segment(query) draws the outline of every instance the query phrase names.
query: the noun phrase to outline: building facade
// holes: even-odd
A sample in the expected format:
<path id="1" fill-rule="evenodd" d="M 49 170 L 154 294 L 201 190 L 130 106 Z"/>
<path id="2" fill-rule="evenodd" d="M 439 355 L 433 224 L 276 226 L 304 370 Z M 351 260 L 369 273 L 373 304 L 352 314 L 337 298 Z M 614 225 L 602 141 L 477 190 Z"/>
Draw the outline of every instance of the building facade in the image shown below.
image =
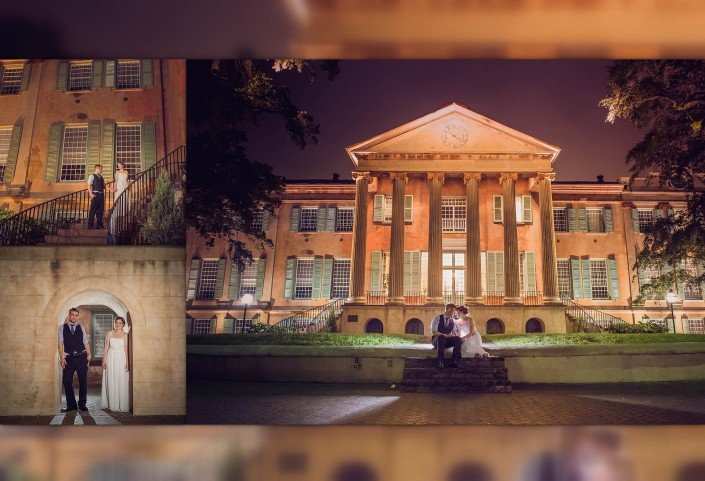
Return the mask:
<path id="1" fill-rule="evenodd" d="M 645 180 L 629 185 L 628 179 L 612 182 L 559 182 L 552 167 L 561 149 L 475 113 L 460 104 L 453 104 L 346 149 L 353 163 L 353 180 L 289 181 L 278 212 L 262 214 L 261 225 L 275 247 L 254 254 L 258 258 L 241 272 L 233 268 L 223 243 L 210 247 L 196 236 L 188 236 L 187 256 L 189 332 L 196 334 L 241 332 L 253 318 L 268 324 L 300 322 L 302 326 L 339 298 L 340 309 L 326 311 L 340 332 L 429 333 L 429 321 L 448 302 L 469 305 L 482 333 L 563 332 L 573 330 L 577 311 L 591 317 L 632 323 L 648 320 L 664 323 L 677 332 L 702 332 L 705 309 L 702 286 L 673 286 L 682 302 L 676 306 L 675 327 L 665 300 L 653 298 L 638 307 L 635 303 L 640 287 L 658 272 L 636 272 L 633 267 L 644 230 L 657 217 L 686 206 L 684 193 Z M 241 297 L 249 293 L 255 299 L 246 312 Z M 698 274 L 703 267 L 688 262 L 681 267 Z"/>
<path id="2" fill-rule="evenodd" d="M 0 60 L 0 208 L 18 212 L 63 195 L 85 189 L 87 177 L 92 173 L 94 164 L 102 164 L 105 180 L 112 180 L 117 161 L 123 161 L 132 176 L 147 169 L 178 147 L 185 144 L 185 60 L 129 59 L 109 59 L 105 60 Z"/>

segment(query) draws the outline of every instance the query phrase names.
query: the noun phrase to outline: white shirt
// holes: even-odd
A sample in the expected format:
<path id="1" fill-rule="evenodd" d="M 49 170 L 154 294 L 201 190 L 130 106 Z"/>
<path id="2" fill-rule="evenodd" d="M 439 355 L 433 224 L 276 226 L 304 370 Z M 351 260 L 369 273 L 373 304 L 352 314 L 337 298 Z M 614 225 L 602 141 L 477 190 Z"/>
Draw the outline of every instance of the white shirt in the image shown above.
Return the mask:
<path id="1" fill-rule="evenodd" d="M 438 331 L 438 327 L 440 322 L 441 322 L 441 319 L 446 318 L 445 314 L 441 314 L 436 316 L 435 316 L 431 322 L 431 332 Z M 457 327 L 452 317 L 448 318 L 447 317 L 452 324 L 452 329 L 451 333 L 457 335 Z"/>

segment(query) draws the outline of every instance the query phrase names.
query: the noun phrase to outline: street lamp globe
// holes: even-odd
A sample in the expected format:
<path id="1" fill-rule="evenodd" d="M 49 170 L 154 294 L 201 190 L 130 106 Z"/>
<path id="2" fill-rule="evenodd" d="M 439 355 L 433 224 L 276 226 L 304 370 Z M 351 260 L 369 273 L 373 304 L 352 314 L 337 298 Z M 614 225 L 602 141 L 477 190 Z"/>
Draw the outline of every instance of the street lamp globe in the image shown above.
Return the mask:
<path id="1" fill-rule="evenodd" d="M 245 326 L 246 320 L 247 306 L 252 303 L 253 299 L 253 297 L 251 294 L 247 293 L 247 294 L 243 295 L 241 300 L 244 306 L 243 320 L 242 325 L 241 333 L 245 333 Z"/>
<path id="2" fill-rule="evenodd" d="M 676 320 L 674 314 L 674 304 L 680 301 L 679 297 L 672 291 L 674 290 L 669 290 L 669 292 L 666 296 L 666 300 L 670 307 L 671 313 L 671 317 L 673 324 L 673 329 L 674 335 L 676 332 Z"/>
<path id="3" fill-rule="evenodd" d="M 244 305 L 248 305 L 252 303 L 253 299 L 254 299 L 252 295 L 253 294 L 247 294 L 243 295 L 241 300 Z"/>

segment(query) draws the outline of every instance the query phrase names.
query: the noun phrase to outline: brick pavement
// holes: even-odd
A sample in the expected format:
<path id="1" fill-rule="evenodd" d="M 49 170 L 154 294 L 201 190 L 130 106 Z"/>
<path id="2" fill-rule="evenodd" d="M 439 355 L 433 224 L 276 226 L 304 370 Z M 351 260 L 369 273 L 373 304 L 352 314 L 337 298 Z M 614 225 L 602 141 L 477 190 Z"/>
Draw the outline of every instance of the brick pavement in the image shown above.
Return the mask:
<path id="1" fill-rule="evenodd" d="M 437 425 L 597 425 L 705 424 L 705 386 L 701 383 L 675 383 L 596 385 L 515 385 L 512 394 L 406 393 L 385 385 L 359 385 L 246 383 L 207 381 L 189 381 L 187 389 L 187 423 L 192 424 L 286 424 L 307 425 L 328 424 Z M 438 403 L 444 403 L 445 409 L 437 410 Z"/>

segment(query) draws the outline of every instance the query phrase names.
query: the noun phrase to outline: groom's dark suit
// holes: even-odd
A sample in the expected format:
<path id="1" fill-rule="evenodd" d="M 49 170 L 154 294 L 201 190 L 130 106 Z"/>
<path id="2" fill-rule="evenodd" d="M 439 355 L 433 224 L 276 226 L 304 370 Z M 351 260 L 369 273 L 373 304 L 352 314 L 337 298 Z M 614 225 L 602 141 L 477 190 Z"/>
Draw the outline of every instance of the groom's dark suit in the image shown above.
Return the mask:
<path id="1" fill-rule="evenodd" d="M 440 367 L 442 367 L 445 349 L 449 347 L 453 347 L 453 362 L 457 364 L 460 362 L 461 352 L 461 339 L 457 336 L 452 335 L 456 329 L 454 320 L 444 314 L 437 315 L 438 324 L 436 330 L 441 333 L 441 335 L 432 337 L 432 343 L 437 349 L 437 355 Z"/>
<path id="2" fill-rule="evenodd" d="M 76 410 L 78 406 L 85 410 L 87 399 L 87 379 L 88 365 L 86 349 L 83 342 L 84 338 L 83 327 L 76 323 L 73 333 L 69 323 L 63 324 L 63 339 L 66 363 L 66 366 L 63 371 L 63 385 L 65 390 L 67 406 L 68 410 Z M 78 373 L 79 387 L 79 398 L 77 406 L 73 388 L 73 382 L 74 372 Z"/>

